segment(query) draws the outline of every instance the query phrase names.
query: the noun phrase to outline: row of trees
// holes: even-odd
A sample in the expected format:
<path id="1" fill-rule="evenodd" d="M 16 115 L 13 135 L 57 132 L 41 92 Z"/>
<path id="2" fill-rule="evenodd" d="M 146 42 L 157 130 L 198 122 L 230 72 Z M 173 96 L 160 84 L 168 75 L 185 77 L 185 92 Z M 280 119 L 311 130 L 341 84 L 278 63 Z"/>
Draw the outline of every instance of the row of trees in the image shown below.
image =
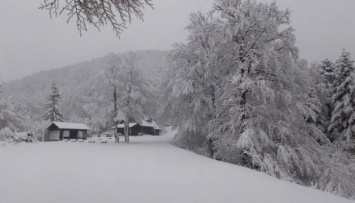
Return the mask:
<path id="1" fill-rule="evenodd" d="M 191 14 L 188 30 L 190 34 L 186 44 L 177 44 L 171 53 L 168 77 L 166 81 L 164 97 L 166 101 L 162 119 L 170 121 L 179 131 L 175 139 L 177 145 L 193 150 L 216 159 L 237 164 L 268 173 L 272 176 L 325 190 L 349 197 L 355 194 L 355 180 L 352 174 L 355 172 L 354 161 L 349 154 L 338 149 L 322 130 L 319 119 L 322 107 L 306 61 L 299 59 L 292 27 L 290 27 L 290 11 L 280 10 L 275 3 L 269 4 L 252 1 L 230 0 L 216 0 L 213 9 L 207 14 L 197 13 Z M 340 104 L 335 104 L 334 112 L 343 108 Z M 334 114 L 332 121 L 336 122 L 339 116 Z M 333 97 L 344 97 L 340 92 Z M 339 124 L 329 129 L 340 129 Z M 344 88 L 339 81 L 338 89 Z"/>
<path id="2" fill-rule="evenodd" d="M 321 115 L 324 126 L 324 131 L 332 142 L 343 140 L 349 141 L 355 139 L 355 72 L 355 68 L 350 57 L 350 53 L 344 50 L 338 60 L 334 63 L 327 59 L 321 62 L 321 63 L 318 67 L 318 72 L 320 80 L 318 80 L 318 88 L 320 96 L 323 100 L 326 114 Z"/>
<path id="3" fill-rule="evenodd" d="M 14 110 L 14 106 L 7 97 L 5 97 L 2 91 L 2 86 L 0 83 L 0 130 L 6 127 L 11 128 L 9 129 L 14 129 L 15 127 L 14 122 L 19 118 L 15 115 Z"/>
<path id="4" fill-rule="evenodd" d="M 28 108 L 24 103 L 20 103 L 14 100 L 10 97 L 8 95 L 3 89 L 3 85 L 0 83 L 0 141 L 9 142 L 15 143 L 21 141 L 21 138 L 14 132 L 21 131 L 30 131 L 38 133 L 37 129 L 41 129 L 41 122 L 34 121 L 34 117 L 29 115 Z M 25 141 L 30 141 L 28 140 L 22 140 Z"/>
<path id="5" fill-rule="evenodd" d="M 134 69 L 132 72 L 139 73 L 138 77 L 133 74 L 132 84 L 136 83 L 132 89 L 131 95 L 137 94 L 135 90 L 142 87 L 144 95 L 149 98 L 140 100 L 144 115 L 148 116 L 156 118 L 157 108 L 158 108 L 156 95 L 158 95 L 158 84 L 160 84 L 160 67 L 164 65 L 167 52 L 157 51 L 141 51 L 131 55 L 126 53 L 118 55 L 115 54 L 74 65 L 69 67 L 42 72 L 22 79 L 4 84 L 3 90 L 0 94 L 1 101 L 0 115 L 3 119 L 0 123 L 2 129 L 6 127 L 13 131 L 29 131 L 34 133 L 37 137 L 41 138 L 43 129 L 49 125 L 49 121 L 60 121 L 64 120 L 69 122 L 84 123 L 89 126 L 92 133 L 110 130 L 115 126 L 114 119 L 116 115 L 114 108 L 113 88 L 112 83 L 117 83 L 117 104 L 118 110 L 123 110 L 122 96 L 124 92 L 123 85 L 127 84 L 130 76 L 130 66 L 127 65 L 130 58 L 133 59 Z M 114 77 L 109 73 L 110 61 L 112 58 L 116 58 L 114 66 L 114 73 L 121 74 L 122 81 L 111 82 L 110 77 Z M 130 115 L 128 121 L 133 121 Z M 136 102 L 131 105 L 138 105 Z M 55 84 L 51 83 L 55 80 Z M 140 122 L 138 118 L 136 122 Z"/>
<path id="6" fill-rule="evenodd" d="M 30 128 L 30 126 L 29 122 L 31 118 L 25 113 L 26 109 L 24 105 L 14 102 L 11 97 L 7 96 L 7 95 L 3 90 L 3 86 L 4 85 L 0 84 L 0 130 L 7 128 L 12 131 L 28 129 Z M 25 110 L 23 114 L 20 114 L 17 112 L 21 110 Z"/>
<path id="7" fill-rule="evenodd" d="M 128 56 L 122 57 L 112 53 L 105 58 L 105 67 L 101 75 L 97 76 L 101 78 L 100 82 L 104 84 L 102 87 L 110 90 L 100 92 L 97 94 L 104 95 L 106 100 L 112 100 L 112 107 L 109 111 L 112 113 L 105 115 L 111 121 L 107 125 L 114 124 L 116 127 L 120 122 L 124 122 L 125 142 L 129 142 L 128 129 L 129 131 L 129 122 L 141 122 L 146 115 L 151 115 L 152 106 L 154 105 L 155 99 L 150 86 L 139 70 L 138 67 L 136 54 L 132 52 Z M 43 119 L 53 122 L 58 121 L 65 121 L 59 107 L 60 100 L 61 96 L 55 82 L 52 82 L 51 90 L 47 97 L 48 103 L 44 105 L 45 114 L 43 115 Z M 83 102 L 87 106 L 90 102 Z M 105 112 L 105 108 L 99 110 Z"/>

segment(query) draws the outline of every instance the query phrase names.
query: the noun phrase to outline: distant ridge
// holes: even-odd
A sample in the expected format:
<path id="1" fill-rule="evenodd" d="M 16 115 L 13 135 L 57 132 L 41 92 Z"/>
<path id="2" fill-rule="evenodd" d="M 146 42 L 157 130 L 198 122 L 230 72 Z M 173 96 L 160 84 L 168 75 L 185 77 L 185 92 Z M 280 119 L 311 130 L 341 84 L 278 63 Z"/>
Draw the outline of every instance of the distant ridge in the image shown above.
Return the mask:
<path id="1" fill-rule="evenodd" d="M 111 103 L 111 98 L 103 98 L 103 92 L 108 91 L 107 87 L 103 86 L 103 82 L 104 78 L 103 71 L 105 67 L 103 56 L 76 64 L 59 68 L 39 72 L 25 77 L 21 79 L 17 79 L 4 84 L 4 93 L 11 98 L 23 112 L 25 112 L 31 121 L 36 120 L 40 123 L 42 113 L 42 107 L 45 102 L 51 84 L 54 80 L 57 84 L 61 94 L 61 108 L 65 118 L 68 121 L 85 123 L 97 130 L 104 128 L 109 125 L 107 119 L 110 112 L 107 112 Z M 143 51 L 136 51 L 139 68 L 144 76 L 149 80 L 153 87 L 158 89 L 164 77 L 165 71 L 167 65 L 166 58 L 169 52 L 168 51 L 148 50 Z M 94 115 L 101 116 L 100 121 L 97 121 Z M 128 53 L 119 53 L 123 56 Z"/>

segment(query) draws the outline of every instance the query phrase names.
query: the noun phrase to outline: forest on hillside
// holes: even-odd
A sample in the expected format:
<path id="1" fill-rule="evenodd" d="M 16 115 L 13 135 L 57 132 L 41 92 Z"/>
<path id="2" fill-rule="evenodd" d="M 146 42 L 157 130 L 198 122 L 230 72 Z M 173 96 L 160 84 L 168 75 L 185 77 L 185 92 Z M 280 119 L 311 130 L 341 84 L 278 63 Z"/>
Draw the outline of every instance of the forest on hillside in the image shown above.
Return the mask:
<path id="1" fill-rule="evenodd" d="M 113 113 L 112 114 L 113 102 L 112 89 L 109 83 L 109 79 L 106 74 L 108 55 L 103 57 L 94 59 L 71 66 L 40 72 L 19 80 L 12 81 L 2 85 L 1 99 L 6 107 L 1 110 L 2 116 L 4 122 L 1 128 L 8 127 L 15 131 L 29 131 L 34 132 L 38 137 L 42 137 L 42 131 L 51 123 L 42 119 L 45 111 L 43 106 L 47 103 L 47 97 L 51 90 L 51 84 L 55 82 L 59 90 L 61 96 L 59 108 L 64 117 L 64 120 L 68 122 L 77 122 L 87 124 L 91 129 L 91 133 L 100 132 L 111 129 L 113 125 L 112 121 Z M 148 82 L 152 92 L 156 95 L 161 85 L 166 66 L 166 56 L 169 52 L 163 51 L 148 50 L 135 52 L 137 59 L 137 68 L 144 76 L 144 80 Z M 130 53 L 121 53 L 118 57 L 125 57 Z"/>
<path id="2" fill-rule="evenodd" d="M 339 50 L 338 60 L 334 61 L 327 60 L 310 64 L 306 60 L 299 58 L 299 51 L 295 44 L 296 37 L 290 24 L 291 16 L 290 10 L 280 10 L 276 4 L 258 3 L 254 1 L 226 0 L 217 0 L 209 13 L 196 12 L 190 15 L 190 23 L 187 27 L 189 34 L 187 42 L 176 44 L 171 52 L 153 51 L 136 52 L 136 65 L 131 66 L 123 59 L 130 54 L 110 55 L 72 66 L 39 73 L 25 78 L 2 85 L 0 100 L 0 129 L 6 128 L 16 131 L 31 130 L 39 134 L 47 122 L 43 120 L 43 108 L 51 83 L 55 81 L 61 94 L 60 109 L 66 121 L 84 123 L 91 127 L 91 132 L 101 132 L 110 128 L 118 117 L 123 116 L 127 120 L 152 117 L 162 125 L 168 124 L 179 130 L 174 140 L 175 145 L 214 159 L 239 165 L 266 173 L 274 177 L 336 194 L 344 197 L 355 198 L 355 67 L 350 53 L 345 50 Z M 123 82 L 129 75 L 123 76 L 118 72 L 125 62 L 125 67 L 136 67 L 139 75 L 134 81 Z M 117 88 L 117 101 L 122 108 L 112 108 L 116 105 L 112 92 L 112 87 Z M 131 106 L 122 106 L 122 101 L 129 97 L 135 101 Z M 133 113 L 127 116 L 128 109 Z M 131 82 L 133 86 L 125 86 Z"/>

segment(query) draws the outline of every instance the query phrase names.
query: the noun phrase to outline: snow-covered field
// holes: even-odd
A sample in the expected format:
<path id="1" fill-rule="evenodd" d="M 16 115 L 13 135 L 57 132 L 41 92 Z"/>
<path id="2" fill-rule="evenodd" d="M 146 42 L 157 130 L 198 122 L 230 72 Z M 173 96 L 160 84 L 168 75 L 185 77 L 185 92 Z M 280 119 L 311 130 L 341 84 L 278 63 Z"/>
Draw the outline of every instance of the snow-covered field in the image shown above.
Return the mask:
<path id="1" fill-rule="evenodd" d="M 270 203 L 331 203 L 354 202 L 326 193 L 276 179 L 261 173 L 241 167 L 212 160 L 172 146 L 169 142 L 173 135 L 131 137 L 131 144 L 122 143 L 116 144 L 57 142 L 29 144 L 22 144 L 15 146 L 0 147 L 0 203 L 100 203 L 123 202 L 191 202 L 202 203 L 211 202 L 224 203 L 228 202 L 239 203 L 255 202 Z"/>

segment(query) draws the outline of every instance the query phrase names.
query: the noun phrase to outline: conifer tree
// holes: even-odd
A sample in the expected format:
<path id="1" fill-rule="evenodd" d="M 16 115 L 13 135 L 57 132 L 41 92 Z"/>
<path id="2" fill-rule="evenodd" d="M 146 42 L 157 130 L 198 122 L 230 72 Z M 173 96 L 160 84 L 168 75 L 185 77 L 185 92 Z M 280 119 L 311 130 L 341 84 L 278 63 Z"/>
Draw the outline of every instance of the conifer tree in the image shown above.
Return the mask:
<path id="1" fill-rule="evenodd" d="M 334 103 L 334 108 L 332 112 L 331 121 L 330 125 L 328 129 L 331 134 L 331 141 L 341 140 L 345 140 L 349 141 L 355 134 L 355 113 L 354 109 L 355 103 L 355 77 L 353 61 L 351 62 L 350 53 L 344 50 L 340 57 L 336 63 L 335 68 L 335 80 L 333 90 L 333 94 L 332 99 Z"/>
<path id="2" fill-rule="evenodd" d="M 336 76 L 334 70 L 335 72 L 335 68 L 334 65 L 329 59 L 325 59 L 325 60 L 321 62 L 321 64 L 319 68 L 320 76 L 321 74 L 322 85 L 321 85 L 325 95 L 330 98 L 332 97 L 333 93 L 333 83 L 335 82 Z M 329 108 L 331 109 L 331 101 L 327 100 Z"/>
<path id="3" fill-rule="evenodd" d="M 45 114 L 43 116 L 44 119 L 53 122 L 59 121 L 59 122 L 63 121 L 63 116 L 60 111 L 59 108 L 59 101 L 61 97 L 59 91 L 55 82 L 53 82 L 51 87 L 51 91 L 48 95 L 48 103 L 44 105 Z"/>
<path id="4" fill-rule="evenodd" d="M 325 89 L 331 89 L 332 85 L 334 82 L 335 78 L 334 65 L 329 59 L 325 59 L 325 60 L 320 63 L 322 63 L 319 68 L 320 70 L 320 74 L 322 75 L 325 86 Z"/>
<path id="5" fill-rule="evenodd" d="M 331 113 L 334 107 L 334 104 L 332 99 L 333 93 L 333 84 L 335 80 L 335 73 L 334 68 L 335 70 L 334 64 L 328 59 L 323 60 L 325 61 L 321 61 L 321 64 L 317 66 L 317 74 L 318 78 L 316 83 L 317 83 L 318 92 L 322 105 L 322 110 L 319 114 L 321 118 L 321 123 L 323 127 L 323 132 L 327 133 L 328 137 L 331 137 L 328 132 L 328 128 L 330 123 L 331 117 Z"/>

